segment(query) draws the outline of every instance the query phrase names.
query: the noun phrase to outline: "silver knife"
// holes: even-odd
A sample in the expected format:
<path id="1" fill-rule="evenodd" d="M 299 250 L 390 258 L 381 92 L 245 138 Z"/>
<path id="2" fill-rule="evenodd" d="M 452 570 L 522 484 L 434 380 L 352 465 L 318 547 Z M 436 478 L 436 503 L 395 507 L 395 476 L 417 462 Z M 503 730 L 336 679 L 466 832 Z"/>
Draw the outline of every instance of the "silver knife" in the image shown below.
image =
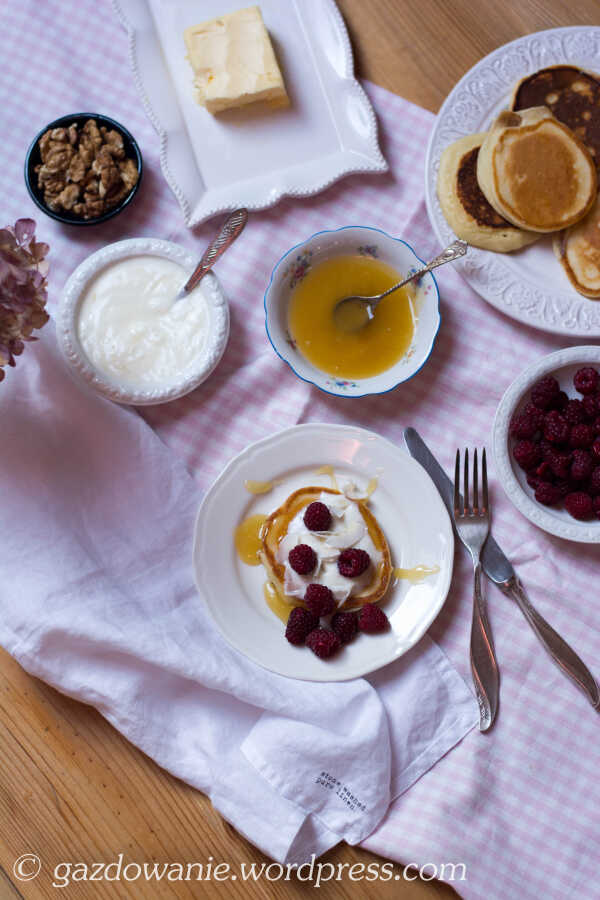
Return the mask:
<path id="1" fill-rule="evenodd" d="M 483 547 L 481 558 L 483 569 L 490 580 L 497 584 L 505 594 L 515 600 L 526 619 L 540 641 L 564 674 L 571 678 L 586 695 L 594 708 L 600 709 L 600 691 L 594 677 L 578 655 L 574 651 L 546 621 L 532 605 L 510 562 L 491 534 Z M 414 428 L 405 428 L 404 438 L 410 454 L 423 466 L 432 479 L 453 521 L 453 484 L 418 433 Z"/>

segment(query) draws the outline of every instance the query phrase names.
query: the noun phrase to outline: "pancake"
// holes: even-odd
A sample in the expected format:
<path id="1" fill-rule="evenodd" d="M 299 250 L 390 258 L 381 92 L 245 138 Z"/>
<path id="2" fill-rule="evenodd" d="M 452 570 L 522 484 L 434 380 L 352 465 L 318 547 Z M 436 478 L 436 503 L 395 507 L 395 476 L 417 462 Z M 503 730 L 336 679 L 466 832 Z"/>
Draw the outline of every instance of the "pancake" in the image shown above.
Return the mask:
<path id="1" fill-rule="evenodd" d="M 287 535 L 290 524 L 297 514 L 314 501 L 318 501 L 323 494 L 343 496 L 340 491 L 322 487 L 310 486 L 294 491 L 285 502 L 266 519 L 261 532 L 262 547 L 258 555 L 267 572 L 269 580 L 279 597 L 292 606 L 303 605 L 298 597 L 286 596 L 284 588 L 285 568 L 278 558 L 278 547 L 281 540 Z M 371 565 L 371 577 L 360 592 L 350 597 L 337 608 L 343 609 L 353 609 L 368 603 L 379 603 L 387 592 L 392 575 L 391 555 L 383 531 L 364 501 L 348 500 L 357 506 L 367 529 L 368 534 L 380 556 L 379 563 Z"/>
<path id="2" fill-rule="evenodd" d="M 485 138 L 479 152 L 477 164 L 477 179 L 484 195 L 496 211 L 513 224 L 526 230 L 547 233 L 570 227 L 588 212 L 595 200 L 597 187 L 596 169 L 592 157 L 580 139 L 554 117 L 548 108 L 544 106 L 516 112 L 505 111 L 500 114 Z"/>
<path id="3" fill-rule="evenodd" d="M 554 237 L 554 250 L 564 269 L 569 279 L 577 291 L 588 298 L 600 299 L 600 199 L 598 199 L 586 217 L 573 226 L 561 232 Z"/>
<path id="4" fill-rule="evenodd" d="M 438 175 L 437 192 L 442 211 L 448 223 L 458 237 L 477 247 L 500 252 L 508 252 L 519 249 L 539 239 L 539 233 L 525 231 L 513 225 L 494 210 L 482 192 L 477 180 L 477 158 L 486 133 L 480 133 L 463 137 L 446 147 L 441 156 Z"/>
<path id="5" fill-rule="evenodd" d="M 600 169 L 600 77 L 571 65 L 557 65 L 542 69 L 522 79 L 516 86 L 510 106 L 512 110 L 520 110 L 543 105 L 547 106 L 558 120 L 571 129 L 584 143 L 594 159 L 597 169 Z"/>

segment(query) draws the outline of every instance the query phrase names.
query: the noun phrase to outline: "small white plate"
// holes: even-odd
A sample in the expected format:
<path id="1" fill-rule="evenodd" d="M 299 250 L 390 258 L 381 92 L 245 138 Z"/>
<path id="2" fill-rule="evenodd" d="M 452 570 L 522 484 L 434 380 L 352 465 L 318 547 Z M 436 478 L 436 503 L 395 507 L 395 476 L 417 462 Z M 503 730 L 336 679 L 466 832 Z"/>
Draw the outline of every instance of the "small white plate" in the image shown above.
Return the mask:
<path id="1" fill-rule="evenodd" d="M 511 448 L 514 442 L 509 435 L 510 422 L 514 414 L 529 401 L 529 393 L 535 382 L 547 375 L 554 375 L 561 387 L 570 397 L 582 398 L 573 387 L 573 376 L 579 368 L 588 365 L 600 368 L 600 346 L 579 346 L 554 352 L 535 362 L 516 378 L 504 394 L 497 409 L 493 427 L 493 448 L 497 472 L 506 493 L 518 510 L 537 526 L 556 536 L 584 543 L 600 543 L 600 520 L 580 521 L 575 519 L 562 507 L 546 507 L 535 500 L 533 489 L 527 484 L 526 475 L 513 458 Z"/>
<path id="2" fill-rule="evenodd" d="M 193 558 L 197 587 L 217 627 L 232 646 L 266 669 L 291 677 L 316 681 L 340 681 L 362 676 L 395 660 L 416 644 L 439 612 L 445 600 L 451 582 L 454 540 L 451 524 L 444 505 L 432 481 L 421 466 L 398 447 L 374 433 L 354 427 L 323 424 L 308 424 L 292 427 L 253 444 L 231 461 L 209 490 L 200 508 L 195 530 Z M 273 512 L 295 488 L 312 485 L 331 486 L 329 477 L 314 474 L 323 465 L 332 465 L 338 477 L 354 480 L 362 488 L 375 476 L 379 483 L 369 503 L 387 538 L 395 567 L 439 566 L 439 570 L 416 585 L 403 580 L 391 587 L 384 608 L 392 624 L 389 631 L 376 635 L 359 635 L 330 660 L 321 660 L 306 647 L 293 646 L 286 640 L 284 624 L 267 606 L 262 593 L 266 575 L 262 566 L 247 566 L 239 560 L 234 545 L 234 530 L 248 515 Z M 270 493 L 253 497 L 244 489 L 245 480 L 269 481 L 282 479 Z"/>
<path id="3" fill-rule="evenodd" d="M 371 104 L 354 76 L 352 51 L 343 19 L 333 0 L 260 0 L 261 11 L 276 51 L 291 102 L 289 109 L 262 111 L 247 107 L 213 116 L 195 102 L 192 70 L 185 57 L 184 28 L 238 8 L 244 4 L 207 0 L 113 0 L 113 5 L 129 35 L 130 56 L 135 82 L 145 109 L 161 139 L 161 168 L 182 209 L 187 226 L 194 226 L 216 213 L 243 206 L 256 210 L 274 205 L 283 195 L 306 196 L 318 192 L 346 174 L 358 172 L 383 172 L 388 168 L 378 146 L 376 120 Z"/>
<path id="4" fill-rule="evenodd" d="M 427 149 L 425 172 L 426 203 L 430 221 L 440 243 L 445 246 L 453 239 L 453 233 L 443 214 L 438 200 L 436 187 L 441 154 L 447 146 L 462 136 L 485 131 L 501 110 L 506 108 L 516 83 L 523 77 L 547 66 L 558 64 L 571 64 L 600 73 L 600 27 L 576 26 L 543 31 L 525 36 L 501 47 L 481 60 L 463 76 L 447 97 L 437 116 Z M 573 337 L 600 338 L 600 304 L 575 292 L 553 252 L 551 234 L 523 250 L 505 254 L 473 248 L 456 265 L 471 287 L 495 307 L 515 319 L 543 330 Z"/>
<path id="5" fill-rule="evenodd" d="M 192 391 L 208 378 L 220 361 L 228 341 L 230 324 L 228 303 L 217 277 L 211 270 L 204 276 L 200 289 L 206 303 L 208 314 L 208 333 L 192 371 L 155 388 L 134 388 L 113 378 L 97 369 L 88 358 L 79 340 L 77 324 L 80 303 L 90 281 L 108 264 L 139 255 L 147 255 L 163 257 L 179 264 L 185 272 L 191 274 L 197 265 L 197 258 L 187 249 L 172 242 L 151 238 L 135 238 L 108 244 L 86 258 L 73 272 L 66 283 L 59 301 L 56 324 L 59 346 L 67 362 L 80 377 L 98 392 L 114 402 L 136 406 L 161 404 L 178 398 Z"/>

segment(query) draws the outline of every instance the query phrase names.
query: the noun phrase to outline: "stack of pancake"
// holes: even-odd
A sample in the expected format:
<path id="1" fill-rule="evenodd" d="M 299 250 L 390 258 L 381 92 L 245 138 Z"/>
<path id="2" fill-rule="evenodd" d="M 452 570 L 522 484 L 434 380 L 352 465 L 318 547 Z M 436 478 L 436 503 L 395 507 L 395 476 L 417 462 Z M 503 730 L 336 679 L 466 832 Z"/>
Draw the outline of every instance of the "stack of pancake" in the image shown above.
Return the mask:
<path id="1" fill-rule="evenodd" d="M 572 66 L 562 65 L 543 69 L 521 80 L 516 86 L 509 109 L 500 113 L 488 132 L 463 137 L 445 149 L 441 158 L 438 179 L 438 197 L 446 219 L 458 236 L 475 246 L 500 252 L 510 252 L 531 244 L 545 234 L 552 233 L 555 252 L 576 290 L 590 298 L 600 298 L 600 203 L 597 199 L 598 173 L 600 169 L 600 77 Z"/>

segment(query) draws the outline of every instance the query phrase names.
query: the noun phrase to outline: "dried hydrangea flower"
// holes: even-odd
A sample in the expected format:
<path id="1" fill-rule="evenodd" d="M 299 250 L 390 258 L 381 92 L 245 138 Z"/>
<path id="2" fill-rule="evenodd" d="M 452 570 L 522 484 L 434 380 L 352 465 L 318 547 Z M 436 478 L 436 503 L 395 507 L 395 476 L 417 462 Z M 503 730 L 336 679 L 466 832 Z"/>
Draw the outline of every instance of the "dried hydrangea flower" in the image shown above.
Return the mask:
<path id="1" fill-rule="evenodd" d="M 35 241 L 35 221 L 23 217 L 16 222 L 14 228 L 8 227 L 0 230 L 0 382 L 4 377 L 3 367 L 7 365 L 15 366 L 15 357 L 23 352 L 25 342 L 36 340 L 32 335 L 33 331 L 42 327 L 49 319 L 45 309 L 47 294 L 46 276 L 48 265 L 45 259 L 49 249 L 47 244 Z"/>

